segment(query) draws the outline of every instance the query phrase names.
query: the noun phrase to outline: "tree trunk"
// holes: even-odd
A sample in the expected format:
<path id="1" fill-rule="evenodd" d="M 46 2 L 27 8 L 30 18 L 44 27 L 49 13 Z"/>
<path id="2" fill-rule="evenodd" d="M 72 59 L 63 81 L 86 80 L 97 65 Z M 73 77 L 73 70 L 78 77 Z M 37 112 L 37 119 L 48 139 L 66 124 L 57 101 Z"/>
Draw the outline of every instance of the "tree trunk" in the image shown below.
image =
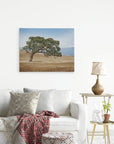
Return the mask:
<path id="1" fill-rule="evenodd" d="M 29 62 L 30 61 L 31 63 L 34 55 L 34 53 L 31 53 L 30 58 Z"/>

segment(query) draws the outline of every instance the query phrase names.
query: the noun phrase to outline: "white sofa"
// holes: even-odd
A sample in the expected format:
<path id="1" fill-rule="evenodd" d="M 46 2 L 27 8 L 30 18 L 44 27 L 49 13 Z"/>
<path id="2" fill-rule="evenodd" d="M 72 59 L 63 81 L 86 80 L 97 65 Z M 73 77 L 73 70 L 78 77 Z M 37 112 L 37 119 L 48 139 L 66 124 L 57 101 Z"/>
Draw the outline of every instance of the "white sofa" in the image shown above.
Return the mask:
<path id="1" fill-rule="evenodd" d="M 74 137 L 75 144 L 86 144 L 86 136 L 87 132 L 86 125 L 87 120 L 86 113 L 86 105 L 77 103 L 77 102 L 72 100 L 72 98 L 71 91 L 60 90 L 56 90 L 54 100 L 54 109 L 56 113 L 60 115 L 60 117 L 58 118 L 54 118 L 50 119 L 50 131 L 69 132 L 73 133 Z M 9 92 L 12 90 L 7 89 L 5 90 L 0 90 L 0 119 L 4 117 L 6 120 L 7 118 L 7 113 L 10 100 L 10 96 Z M 2 120 L 0 120 L 0 144 L 8 144 L 8 140 L 6 135 L 5 133 L 5 129 Z M 63 114 L 64 110 L 66 112 Z"/>

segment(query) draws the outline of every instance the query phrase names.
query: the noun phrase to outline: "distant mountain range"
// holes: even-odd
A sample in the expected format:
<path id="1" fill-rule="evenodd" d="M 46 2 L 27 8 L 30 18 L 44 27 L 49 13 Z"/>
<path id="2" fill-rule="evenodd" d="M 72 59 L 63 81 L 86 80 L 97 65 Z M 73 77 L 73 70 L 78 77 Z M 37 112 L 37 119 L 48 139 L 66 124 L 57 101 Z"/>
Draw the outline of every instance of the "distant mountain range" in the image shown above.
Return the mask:
<path id="1" fill-rule="evenodd" d="M 74 48 L 72 47 L 70 48 L 61 48 L 62 55 L 73 56 L 74 56 Z M 22 49 L 21 47 L 20 49 Z"/>
<path id="2" fill-rule="evenodd" d="M 61 48 L 62 55 L 73 56 L 74 56 L 74 48 L 72 47 L 70 48 Z"/>

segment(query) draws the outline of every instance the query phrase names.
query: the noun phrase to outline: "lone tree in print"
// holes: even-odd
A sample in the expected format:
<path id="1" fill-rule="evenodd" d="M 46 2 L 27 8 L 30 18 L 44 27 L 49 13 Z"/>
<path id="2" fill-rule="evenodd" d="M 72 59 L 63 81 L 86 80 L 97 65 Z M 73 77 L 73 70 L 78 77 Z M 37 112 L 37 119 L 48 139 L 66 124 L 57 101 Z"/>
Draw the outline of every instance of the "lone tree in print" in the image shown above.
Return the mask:
<path id="1" fill-rule="evenodd" d="M 31 53 L 30 57 L 30 61 L 29 59 L 30 63 L 33 59 L 34 54 L 38 53 L 42 53 L 46 56 L 58 56 L 58 57 L 62 56 L 62 53 L 60 52 L 61 48 L 59 46 L 60 42 L 51 38 L 46 39 L 43 37 L 38 36 L 36 37 L 29 37 L 29 41 L 26 42 L 26 46 L 23 47 L 23 50 L 27 51 L 25 52 L 29 52 Z"/>

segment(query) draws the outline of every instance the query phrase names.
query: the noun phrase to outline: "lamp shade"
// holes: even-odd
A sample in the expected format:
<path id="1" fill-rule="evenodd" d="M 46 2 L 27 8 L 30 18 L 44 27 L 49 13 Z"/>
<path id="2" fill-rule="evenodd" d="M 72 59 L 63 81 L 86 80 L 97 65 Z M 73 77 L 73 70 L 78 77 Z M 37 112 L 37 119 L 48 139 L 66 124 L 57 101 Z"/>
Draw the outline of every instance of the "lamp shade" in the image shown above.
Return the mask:
<path id="1" fill-rule="evenodd" d="M 92 69 L 92 73 L 90 74 L 95 75 L 104 75 L 104 70 L 103 63 L 101 62 L 93 62 Z"/>

